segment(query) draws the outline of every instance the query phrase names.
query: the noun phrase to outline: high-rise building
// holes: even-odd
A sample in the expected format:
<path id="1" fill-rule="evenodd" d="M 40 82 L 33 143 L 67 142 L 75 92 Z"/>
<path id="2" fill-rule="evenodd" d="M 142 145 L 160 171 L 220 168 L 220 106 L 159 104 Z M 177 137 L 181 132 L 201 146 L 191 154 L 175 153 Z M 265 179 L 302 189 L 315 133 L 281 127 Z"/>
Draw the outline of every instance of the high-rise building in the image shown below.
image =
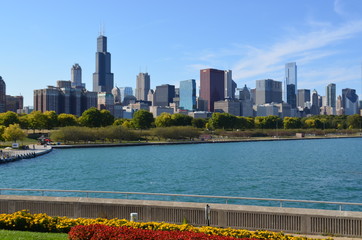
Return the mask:
<path id="1" fill-rule="evenodd" d="M 129 96 L 133 96 L 133 91 L 132 87 L 121 87 L 119 88 L 120 90 L 121 98 L 121 102 L 123 102 L 124 98 L 124 97 Z"/>
<path id="2" fill-rule="evenodd" d="M 175 97 L 175 87 L 174 85 L 164 84 L 165 85 L 157 86 L 154 94 L 154 99 L 153 106 L 169 106 L 169 104 L 173 102 L 173 98 Z"/>
<path id="3" fill-rule="evenodd" d="M 100 35 L 97 39 L 96 65 L 96 70 L 94 74 L 93 75 L 93 91 L 96 92 L 105 92 L 110 93 L 113 88 L 114 84 L 114 77 L 112 72 L 111 74 L 111 55 L 107 50 L 107 37 Z"/>
<path id="4" fill-rule="evenodd" d="M 98 95 L 98 107 L 97 105 L 98 110 L 102 110 L 104 109 L 110 111 L 110 112 L 113 116 L 114 112 L 114 98 L 113 94 L 105 92 L 99 92 Z"/>
<path id="5" fill-rule="evenodd" d="M 114 103 L 117 104 L 121 104 L 121 94 L 120 90 L 117 86 L 112 89 L 112 93 L 114 97 Z"/>
<path id="6" fill-rule="evenodd" d="M 232 79 L 232 71 L 230 70 L 225 70 L 224 73 L 224 85 L 225 89 L 224 98 L 234 99 L 235 97 L 235 91 L 237 87 L 237 85 Z"/>
<path id="7" fill-rule="evenodd" d="M 150 75 L 147 73 L 139 73 L 137 76 L 135 94 L 137 100 L 147 101 L 147 95 L 150 89 Z"/>
<path id="8" fill-rule="evenodd" d="M 63 113 L 73 114 L 79 116 L 86 110 L 92 107 L 97 107 L 97 92 L 90 92 L 84 89 L 71 87 L 71 81 L 57 81 L 57 87 L 49 86 L 45 89 L 34 90 L 34 110 L 43 112 L 48 111 L 54 111 L 58 114 Z"/>
<path id="9" fill-rule="evenodd" d="M 321 104 L 319 102 L 319 97 L 318 92 L 314 89 L 312 92 L 312 104 L 310 112 L 313 115 L 319 115 L 320 113 L 320 108 Z"/>
<path id="10" fill-rule="evenodd" d="M 249 88 L 247 88 L 246 83 L 244 87 L 245 88 L 238 88 L 239 92 L 239 100 L 251 100 L 251 94 Z"/>
<path id="11" fill-rule="evenodd" d="M 216 112 L 227 113 L 231 114 L 235 116 L 240 116 L 241 104 L 239 100 L 227 99 L 223 100 L 217 101 L 214 102 L 214 111 Z"/>
<path id="12" fill-rule="evenodd" d="M 306 102 L 310 102 L 311 92 L 310 94 L 310 89 L 298 89 L 297 106 L 300 107 L 305 108 L 305 104 Z"/>
<path id="13" fill-rule="evenodd" d="M 17 113 L 17 111 L 23 109 L 23 96 L 14 96 L 6 95 L 6 111 L 11 111 Z"/>
<path id="14" fill-rule="evenodd" d="M 287 63 L 285 66 L 286 92 L 286 102 L 290 104 L 292 108 L 296 108 L 297 104 L 297 98 L 296 100 L 297 92 L 297 66 L 295 62 L 290 62 L 292 63 Z"/>
<path id="15" fill-rule="evenodd" d="M 347 89 L 342 89 L 342 103 L 345 115 L 349 115 L 358 114 L 358 96 L 355 89 L 345 88 Z"/>
<path id="16" fill-rule="evenodd" d="M 184 109 L 187 110 L 195 110 L 196 108 L 196 81 L 193 79 L 190 80 L 180 81 L 179 96 L 180 100 L 179 107 Z"/>
<path id="17" fill-rule="evenodd" d="M 77 63 L 73 65 L 71 69 L 71 83 L 72 87 L 79 88 L 85 88 L 85 84 L 82 83 L 82 70 L 79 64 Z"/>
<path id="18" fill-rule="evenodd" d="M 2 77 L 0 75 L 0 113 L 5 112 L 6 110 L 6 84 Z"/>
<path id="19" fill-rule="evenodd" d="M 244 88 L 240 89 L 238 89 L 239 91 L 239 98 L 241 106 L 241 113 L 240 111 L 241 116 L 245 116 L 249 117 L 254 115 L 252 105 L 253 107 L 253 104 L 251 98 L 251 92 L 249 88 L 245 85 Z"/>
<path id="20" fill-rule="evenodd" d="M 263 80 L 257 80 L 256 83 L 256 105 L 264 104 L 269 103 L 281 103 L 282 101 L 282 82 L 278 81 L 275 81 L 271 79 L 267 79 Z"/>
<path id="21" fill-rule="evenodd" d="M 330 84 L 328 84 L 326 88 L 326 106 L 328 106 L 334 108 L 336 107 L 336 84 L 332 83 Z"/>
<path id="22" fill-rule="evenodd" d="M 225 92 L 224 83 L 225 83 L 224 79 L 225 71 L 221 70 L 213 69 L 203 69 L 201 70 L 200 71 L 200 98 L 203 100 L 207 101 L 207 110 L 211 112 L 215 111 L 214 110 L 214 103 L 215 101 L 224 100 Z"/>
<path id="23" fill-rule="evenodd" d="M 342 97 L 340 95 L 337 97 L 336 106 L 336 115 L 344 115 L 344 110 L 342 104 Z"/>

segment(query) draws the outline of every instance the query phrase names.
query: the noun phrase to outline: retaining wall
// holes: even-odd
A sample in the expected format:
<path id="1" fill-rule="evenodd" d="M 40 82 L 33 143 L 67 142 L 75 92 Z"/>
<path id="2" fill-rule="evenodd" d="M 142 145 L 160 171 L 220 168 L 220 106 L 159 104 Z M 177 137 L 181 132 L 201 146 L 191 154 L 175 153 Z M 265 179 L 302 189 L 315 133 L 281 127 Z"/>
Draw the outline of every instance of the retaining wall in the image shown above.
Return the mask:
<path id="1" fill-rule="evenodd" d="M 124 218 L 129 219 L 130 213 L 137 212 L 139 221 L 162 221 L 173 223 L 181 224 L 185 217 L 191 225 L 206 225 L 205 214 L 205 209 L 206 203 L 175 202 L 132 200 L 88 198 L 68 197 L 13 196 L 5 195 L 0 195 L 0 213 L 12 213 L 19 210 L 28 209 L 32 213 L 46 213 L 52 216 L 65 216 L 73 218 L 81 217 L 86 218 L 95 218 L 99 217 L 108 218 Z M 362 212 L 339 211 L 291 208 L 265 207 L 236 205 L 216 204 L 208 204 L 211 208 L 211 216 L 210 225 L 217 227 L 225 227 L 240 228 L 252 230 L 260 230 L 283 231 L 289 233 L 314 234 L 331 234 L 335 235 L 361 237 L 362 235 Z"/>

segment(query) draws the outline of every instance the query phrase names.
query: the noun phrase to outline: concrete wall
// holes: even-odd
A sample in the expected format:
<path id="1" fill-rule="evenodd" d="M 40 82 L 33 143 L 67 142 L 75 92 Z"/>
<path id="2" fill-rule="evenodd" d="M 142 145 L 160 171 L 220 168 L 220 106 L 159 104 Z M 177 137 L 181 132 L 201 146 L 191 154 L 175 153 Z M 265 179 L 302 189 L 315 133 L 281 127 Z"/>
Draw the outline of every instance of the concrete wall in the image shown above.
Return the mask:
<path id="1" fill-rule="evenodd" d="M 195 203 L 175 202 L 153 201 L 91 198 L 26 196 L 14 196 L 0 195 L 0 213 L 12 213 L 19 210 L 28 209 L 32 213 L 46 213 L 52 216 L 65 216 L 73 218 L 81 217 L 86 218 L 95 218 L 99 217 L 108 218 L 122 218 L 129 219 L 130 213 L 134 212 L 138 213 L 139 221 L 162 221 L 180 224 L 185 217 L 190 225 L 206 225 L 205 216 L 205 209 L 206 203 Z M 239 228 L 254 230 L 260 230 L 283 231 L 289 233 L 314 234 L 331 234 L 343 236 L 362 236 L 362 212 L 355 212 L 324 210 L 289 208 L 265 207 L 218 204 L 209 204 L 211 208 L 211 226 Z"/>

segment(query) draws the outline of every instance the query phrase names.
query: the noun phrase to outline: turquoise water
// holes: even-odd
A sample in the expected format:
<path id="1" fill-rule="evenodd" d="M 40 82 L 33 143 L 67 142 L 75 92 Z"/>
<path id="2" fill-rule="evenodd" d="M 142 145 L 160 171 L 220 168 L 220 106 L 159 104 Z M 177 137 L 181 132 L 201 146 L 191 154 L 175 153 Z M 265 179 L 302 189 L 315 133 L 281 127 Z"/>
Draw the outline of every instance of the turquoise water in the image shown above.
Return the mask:
<path id="1" fill-rule="evenodd" d="M 179 145 L 124 147 L 76 149 L 57 149 L 46 155 L 33 159 L 22 160 L 8 164 L 0 165 L 0 188 L 62 189 L 71 190 L 98 190 L 185 194 L 272 198 L 329 201 L 356 202 L 362 202 L 362 138 L 357 139 L 336 139 L 289 141 L 255 142 Z M 170 200 L 189 200 L 187 199 L 166 199 Z M 247 204 L 257 204 L 250 200 Z M 279 203 L 268 203 L 273 206 Z"/>

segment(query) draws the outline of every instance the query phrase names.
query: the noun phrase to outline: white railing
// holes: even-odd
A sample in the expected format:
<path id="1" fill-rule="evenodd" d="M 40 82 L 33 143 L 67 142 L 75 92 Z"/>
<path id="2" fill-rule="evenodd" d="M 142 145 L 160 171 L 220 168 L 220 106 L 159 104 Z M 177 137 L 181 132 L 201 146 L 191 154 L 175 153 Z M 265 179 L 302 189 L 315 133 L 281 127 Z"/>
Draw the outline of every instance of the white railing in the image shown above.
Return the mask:
<path id="1" fill-rule="evenodd" d="M 225 204 L 228 204 L 228 200 L 249 200 L 269 202 L 275 202 L 279 203 L 279 207 L 283 207 L 285 203 L 299 203 L 316 204 L 331 205 L 335 205 L 339 206 L 339 210 L 342 211 L 342 206 L 362 206 L 362 203 L 340 202 L 320 201 L 306 200 L 284 199 L 246 197 L 222 196 L 201 195 L 183 194 L 156 193 L 132 192 L 106 191 L 79 190 L 67 190 L 45 189 L 27 189 L 5 188 L 0 188 L 0 195 L 5 195 L 3 194 L 5 191 L 9 192 L 13 191 L 17 192 L 39 192 L 42 196 L 46 196 L 45 193 L 57 192 L 58 193 L 78 193 L 85 194 L 88 199 L 90 194 L 104 194 L 125 195 L 127 199 L 129 195 L 135 195 L 153 196 L 182 197 L 194 198 L 211 199 L 221 199 L 225 200 Z"/>

